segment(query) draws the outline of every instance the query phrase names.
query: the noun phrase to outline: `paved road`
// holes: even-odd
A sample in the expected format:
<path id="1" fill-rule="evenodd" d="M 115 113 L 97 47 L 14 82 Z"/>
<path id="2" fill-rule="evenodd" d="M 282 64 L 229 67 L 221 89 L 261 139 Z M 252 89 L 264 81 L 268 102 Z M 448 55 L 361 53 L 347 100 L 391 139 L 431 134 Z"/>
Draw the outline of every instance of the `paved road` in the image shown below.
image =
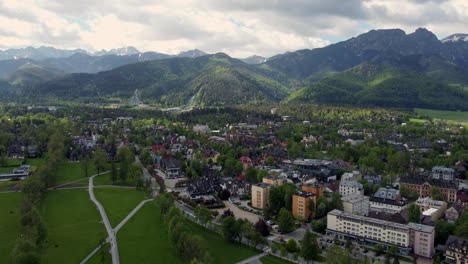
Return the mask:
<path id="1" fill-rule="evenodd" d="M 108 234 L 108 238 L 109 242 L 111 245 L 110 252 L 111 250 L 112 259 L 112 263 L 114 264 L 118 264 L 120 263 L 118 250 L 117 240 L 113 229 L 112 228 L 106 213 L 103 206 L 101 204 L 96 198 L 93 191 L 94 187 L 94 183 L 93 182 L 94 178 L 96 175 L 89 177 L 89 195 L 92 201 L 94 202 L 98 209 L 100 213 Z"/>
<path id="2" fill-rule="evenodd" d="M 153 201 L 153 199 L 146 199 L 139 203 L 136 208 L 125 217 L 114 229 L 114 233 L 117 233 L 128 221 L 134 215 L 135 215 L 144 204 L 150 201 Z"/>

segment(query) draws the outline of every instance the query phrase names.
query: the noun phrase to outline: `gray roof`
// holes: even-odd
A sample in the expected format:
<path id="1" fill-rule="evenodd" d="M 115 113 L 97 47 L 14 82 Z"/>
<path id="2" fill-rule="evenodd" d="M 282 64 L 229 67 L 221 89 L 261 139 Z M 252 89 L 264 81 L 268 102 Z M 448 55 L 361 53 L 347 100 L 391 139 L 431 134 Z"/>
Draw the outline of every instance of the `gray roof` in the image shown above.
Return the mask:
<path id="1" fill-rule="evenodd" d="M 378 190 L 374 195 L 375 198 L 387 199 L 394 200 L 396 199 L 396 196 L 400 194 L 399 190 L 391 188 L 382 187 L 378 189 Z"/>

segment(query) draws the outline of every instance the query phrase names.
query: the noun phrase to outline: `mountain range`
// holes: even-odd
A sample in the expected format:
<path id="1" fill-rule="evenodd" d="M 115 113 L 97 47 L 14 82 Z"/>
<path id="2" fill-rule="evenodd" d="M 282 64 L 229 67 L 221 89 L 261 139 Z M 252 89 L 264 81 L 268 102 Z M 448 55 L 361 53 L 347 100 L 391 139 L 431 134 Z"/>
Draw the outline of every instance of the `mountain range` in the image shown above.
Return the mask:
<path id="1" fill-rule="evenodd" d="M 282 102 L 320 103 L 354 105 L 396 107 L 422 107 L 440 109 L 468 110 L 468 34 L 455 34 L 440 40 L 430 31 L 420 28 L 409 34 L 399 29 L 373 30 L 350 39 L 321 48 L 300 50 L 277 55 L 267 59 L 259 56 L 253 56 L 243 59 L 234 59 L 223 53 L 207 54 L 198 50 L 183 52 L 175 56 L 154 52 L 141 53 L 134 48 L 115 49 L 93 54 L 79 51 L 65 57 L 65 52 L 55 52 L 56 56 L 44 58 L 45 54 L 0 61 L 0 87 L 6 87 L 3 92 L 10 91 L 10 98 L 19 97 L 23 100 L 42 97 L 75 100 L 79 98 L 87 100 L 105 100 L 112 97 L 125 101 L 133 94 L 135 89 L 139 89 L 146 101 L 168 107 L 175 106 L 210 106 L 249 103 Z"/>

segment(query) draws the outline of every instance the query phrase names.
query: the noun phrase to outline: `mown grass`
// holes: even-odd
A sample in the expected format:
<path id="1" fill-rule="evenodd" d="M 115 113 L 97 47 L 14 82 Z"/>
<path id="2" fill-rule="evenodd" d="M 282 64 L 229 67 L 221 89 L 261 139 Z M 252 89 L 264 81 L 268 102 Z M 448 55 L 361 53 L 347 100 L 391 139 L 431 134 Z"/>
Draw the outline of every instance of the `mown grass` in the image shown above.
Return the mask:
<path id="1" fill-rule="evenodd" d="M 78 263 L 88 255 L 98 245 L 101 240 L 106 238 L 107 235 L 99 213 L 95 206 L 90 199 L 86 189 L 79 189 L 77 190 L 59 190 L 49 192 L 42 205 L 41 212 L 48 231 L 47 243 L 42 256 L 42 263 Z"/>
<path id="2" fill-rule="evenodd" d="M 277 257 L 269 254 L 269 255 L 264 256 L 260 258 L 260 262 L 264 264 L 287 264 L 294 263 Z"/>
<path id="3" fill-rule="evenodd" d="M 0 196 L 0 263 L 10 263 L 10 254 L 16 240 L 20 235 L 20 210 L 22 199 L 22 193 L 2 193 Z"/>
<path id="4" fill-rule="evenodd" d="M 167 231 L 163 222 L 160 216 L 158 207 L 153 203 L 146 203 L 140 210 L 119 232 L 118 236 L 120 257 L 122 263 L 183 263 L 170 243 L 168 237 Z M 208 250 L 212 258 L 212 263 L 235 263 L 259 253 L 255 249 L 246 247 L 238 244 L 229 243 L 218 234 L 208 230 L 194 223 L 187 221 L 188 228 L 192 234 L 198 235 L 204 238 L 207 244 Z"/>
<path id="5" fill-rule="evenodd" d="M 123 188 L 105 187 L 100 188 L 95 188 L 94 191 L 95 195 L 98 200 L 104 207 L 112 227 L 116 227 L 141 201 L 147 198 L 144 192 L 134 189 Z"/>
<path id="6" fill-rule="evenodd" d="M 468 121 L 468 112 L 449 111 L 437 110 L 423 109 L 419 108 L 415 108 L 415 112 L 420 115 L 423 116 L 431 118 L 448 120 L 459 121 Z"/>

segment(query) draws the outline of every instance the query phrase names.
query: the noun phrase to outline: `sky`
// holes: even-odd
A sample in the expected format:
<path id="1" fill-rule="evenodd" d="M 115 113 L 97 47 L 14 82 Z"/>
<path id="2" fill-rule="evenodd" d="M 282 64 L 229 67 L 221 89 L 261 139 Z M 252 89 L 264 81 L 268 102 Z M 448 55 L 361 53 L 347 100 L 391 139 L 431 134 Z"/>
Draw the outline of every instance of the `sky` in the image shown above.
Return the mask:
<path id="1" fill-rule="evenodd" d="M 409 34 L 419 27 L 424 27 L 433 32 L 440 38 L 456 33 L 468 33 L 468 0 L 266 0 L 89 0 L 0 0 L 0 49 L 47 46 L 65 49 L 81 48 L 91 51 L 129 46 L 133 46 L 142 51 L 156 51 L 175 55 L 179 51 L 197 48 L 210 53 L 223 52 L 235 57 L 245 57 L 255 54 L 267 57 L 277 54 L 301 49 L 322 47 L 366 32 L 371 29 L 392 28 L 401 28 Z"/>

